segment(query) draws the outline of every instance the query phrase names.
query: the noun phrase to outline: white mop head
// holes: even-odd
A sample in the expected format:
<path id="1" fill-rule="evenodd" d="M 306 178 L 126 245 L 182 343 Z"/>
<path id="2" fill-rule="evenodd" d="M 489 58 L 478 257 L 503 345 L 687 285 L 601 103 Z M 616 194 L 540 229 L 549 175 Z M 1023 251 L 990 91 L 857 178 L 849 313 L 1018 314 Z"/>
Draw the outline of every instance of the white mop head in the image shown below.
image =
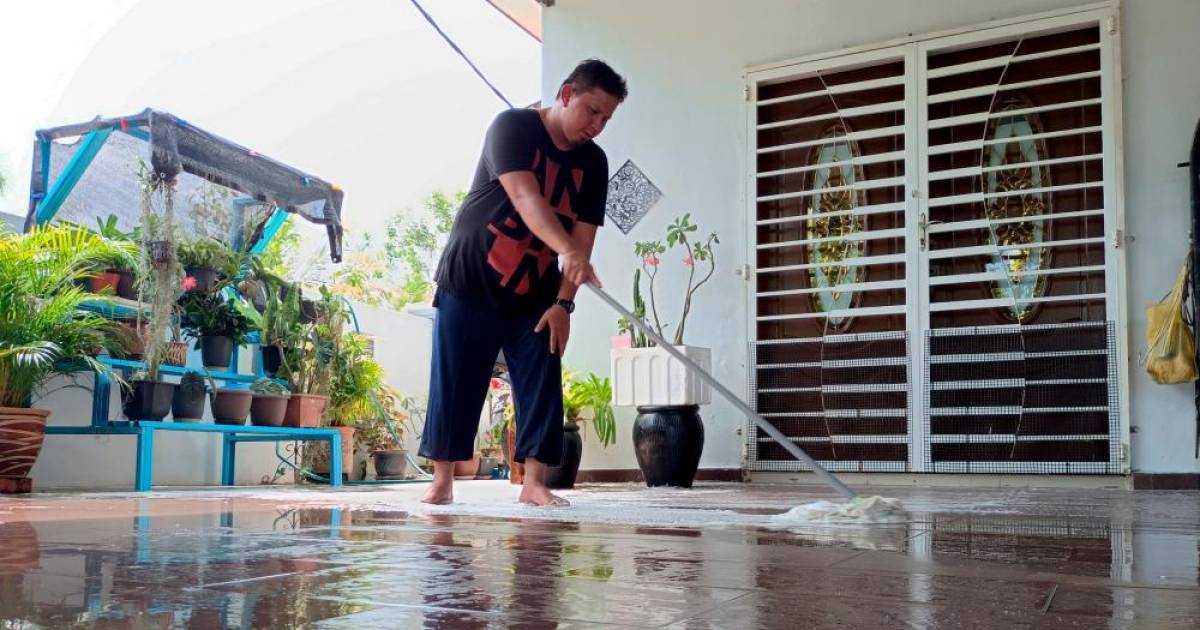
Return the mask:
<path id="1" fill-rule="evenodd" d="M 778 524 L 824 522 L 852 524 L 857 523 L 873 523 L 902 522 L 907 520 L 907 514 L 899 500 L 873 496 L 853 499 L 847 502 L 820 501 L 795 507 L 785 513 L 771 516 L 772 522 Z"/>

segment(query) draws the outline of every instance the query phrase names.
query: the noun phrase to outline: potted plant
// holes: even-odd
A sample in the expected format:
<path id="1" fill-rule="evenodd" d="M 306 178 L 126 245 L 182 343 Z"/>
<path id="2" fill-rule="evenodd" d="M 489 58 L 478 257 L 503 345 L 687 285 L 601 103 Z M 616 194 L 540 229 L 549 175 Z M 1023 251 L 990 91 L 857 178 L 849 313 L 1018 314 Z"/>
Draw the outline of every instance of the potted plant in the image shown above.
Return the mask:
<path id="1" fill-rule="evenodd" d="M 253 392 L 248 389 L 233 387 L 218 388 L 214 386 L 210 394 L 210 403 L 213 417 L 217 424 L 238 425 L 244 425 L 250 412 L 254 396 Z"/>
<path id="2" fill-rule="evenodd" d="M 281 299 L 277 293 L 272 292 L 263 296 L 264 307 L 260 311 L 257 307 L 240 300 L 235 303 L 242 315 L 249 321 L 252 328 L 259 331 L 259 342 L 260 358 L 263 371 L 267 376 L 278 377 L 284 374 L 283 348 L 303 325 L 299 312 L 299 303 Z"/>
<path id="3" fill-rule="evenodd" d="M 703 426 L 698 412 L 699 405 L 711 402 L 711 389 L 664 349 L 655 347 L 643 334 L 631 334 L 610 353 L 614 405 L 638 407 L 639 415 L 634 427 L 635 452 L 648 486 L 671 485 L 690 487 L 703 449 Z M 671 342 L 679 351 L 706 369 L 711 371 L 711 352 L 709 348 L 685 345 L 684 334 L 696 292 L 712 278 L 716 266 L 714 248 L 719 241 L 715 232 L 702 241 L 692 239 L 698 230 L 686 213 L 668 226 L 666 242 L 650 241 L 635 243 L 635 253 L 641 258 L 641 268 L 635 272 L 634 294 L 635 315 L 664 339 L 669 326 L 662 323 L 656 284 L 663 256 L 669 252 L 678 252 L 687 271 L 687 280 L 679 319 Z M 643 273 L 649 280 L 649 313 L 640 293 L 640 279 Z M 623 321 L 618 323 L 623 332 L 638 333 L 631 322 Z M 707 270 L 698 278 L 697 265 L 707 264 Z"/>
<path id="4" fill-rule="evenodd" d="M 558 466 L 547 468 L 546 485 L 554 489 L 568 489 L 574 487 L 582 456 L 582 441 L 580 423 L 590 421 L 594 432 L 605 448 L 615 442 L 616 426 L 615 415 L 611 405 L 612 393 L 610 380 L 590 372 L 585 379 L 576 379 L 572 373 L 565 373 L 563 379 L 564 426 L 564 446 L 562 463 Z"/>
<path id="5" fill-rule="evenodd" d="M 209 392 L 205 377 L 199 373 L 190 371 L 182 375 L 181 379 L 174 392 L 172 403 L 172 416 L 175 422 L 197 422 L 203 420 L 206 399 Z"/>
<path id="6" fill-rule="evenodd" d="M 40 452 L 48 410 L 33 407 L 34 402 L 48 381 L 54 377 L 79 371 L 81 367 L 106 374 L 120 384 L 121 379 L 93 357 L 96 349 L 117 350 L 114 322 L 100 315 L 79 309 L 85 301 L 99 299 L 80 288 L 79 283 L 88 277 L 96 263 L 123 245 L 106 241 L 88 230 L 71 226 L 47 226 L 25 234 L 0 233 L 0 327 L 0 480 L 7 490 L 27 491 L 29 486 L 27 475 Z"/>
<path id="7" fill-rule="evenodd" d="M 161 420 L 170 412 L 175 384 L 159 379 L 159 369 L 170 349 L 167 339 L 175 313 L 175 304 L 181 290 L 181 269 L 174 254 L 175 228 L 173 211 L 174 183 L 143 167 L 140 177 L 142 193 L 142 210 L 139 234 L 142 243 L 136 281 L 138 291 L 137 328 L 143 349 L 143 365 L 130 380 L 130 396 L 124 409 L 129 420 Z M 155 197 L 161 199 L 161 211 L 155 208 Z"/>
<path id="8" fill-rule="evenodd" d="M 408 466 L 407 451 L 402 448 L 403 431 L 411 416 L 406 410 L 417 406 L 415 402 L 403 396 L 391 386 L 383 384 L 375 394 L 379 409 L 366 417 L 356 426 L 355 439 L 358 446 L 371 455 L 376 473 L 376 478 L 381 480 L 402 479 L 406 477 Z"/>
<path id="9" fill-rule="evenodd" d="M 208 370 L 227 370 L 230 366 L 233 347 L 247 345 L 249 336 L 253 329 L 252 322 L 233 304 L 226 300 L 218 293 L 189 292 L 180 299 L 180 305 L 184 315 L 183 329 L 196 340 L 195 347 L 202 351 L 202 363 Z"/>
<path id="10" fill-rule="evenodd" d="M 140 232 L 140 228 L 126 234 L 118 228 L 118 217 L 111 213 L 105 220 L 97 217 L 98 235 L 114 243 L 121 243 L 128 248 L 128 255 L 109 256 L 102 258 L 96 269 L 107 277 L 98 283 L 93 279 L 92 286 L 93 292 L 99 292 L 98 288 L 108 284 L 114 275 L 117 280 L 114 290 L 119 297 L 130 300 L 137 300 L 138 296 L 136 287 L 137 269 L 141 254 L 140 248 L 137 243 Z"/>
<path id="11" fill-rule="evenodd" d="M 251 387 L 253 398 L 250 409 L 251 423 L 258 426 L 282 426 L 286 412 L 289 395 L 287 387 L 278 381 L 271 378 L 263 377 L 254 381 Z"/>
<path id="12" fill-rule="evenodd" d="M 333 345 L 334 350 L 335 374 L 330 395 L 329 414 L 332 426 L 352 428 L 358 421 L 376 411 L 375 402 L 376 393 L 383 384 L 383 369 L 372 357 L 368 340 L 365 336 L 355 333 L 346 333 L 337 336 Z"/>
<path id="13" fill-rule="evenodd" d="M 194 291 L 205 293 L 212 293 L 224 283 L 237 276 L 239 268 L 239 258 L 232 249 L 220 241 L 209 236 L 186 240 L 180 243 L 178 255 L 187 275 L 195 280 Z"/>
<path id="14" fill-rule="evenodd" d="M 323 303 L 327 306 L 317 321 L 289 329 L 279 341 L 283 350 L 283 369 L 291 386 L 292 395 L 289 399 L 284 425 L 298 427 L 319 427 L 328 402 L 334 376 L 333 346 L 334 330 L 340 330 L 337 318 L 345 317 L 334 297 L 323 289 Z M 286 309 L 299 319 L 300 305 L 298 292 L 291 292 L 286 301 Z"/>

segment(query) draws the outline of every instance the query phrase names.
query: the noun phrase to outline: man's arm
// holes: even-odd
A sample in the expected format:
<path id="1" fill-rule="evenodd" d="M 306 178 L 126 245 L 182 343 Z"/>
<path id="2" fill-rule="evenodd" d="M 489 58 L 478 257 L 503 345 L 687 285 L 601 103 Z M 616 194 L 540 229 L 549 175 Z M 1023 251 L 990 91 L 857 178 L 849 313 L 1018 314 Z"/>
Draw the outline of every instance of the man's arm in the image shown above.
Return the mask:
<path id="1" fill-rule="evenodd" d="M 542 195 L 533 172 L 521 170 L 501 174 L 499 179 L 519 215 L 535 236 L 560 255 L 564 278 L 575 285 L 596 280 L 588 259 L 590 252 L 585 253 L 558 220 L 557 214 Z"/>
<path id="2" fill-rule="evenodd" d="M 573 229 L 572 237 L 576 245 L 582 253 L 584 259 L 590 262 L 598 229 L 598 226 L 583 222 L 577 221 Z M 573 301 L 580 286 L 570 282 L 564 277 L 561 282 L 557 298 Z"/>

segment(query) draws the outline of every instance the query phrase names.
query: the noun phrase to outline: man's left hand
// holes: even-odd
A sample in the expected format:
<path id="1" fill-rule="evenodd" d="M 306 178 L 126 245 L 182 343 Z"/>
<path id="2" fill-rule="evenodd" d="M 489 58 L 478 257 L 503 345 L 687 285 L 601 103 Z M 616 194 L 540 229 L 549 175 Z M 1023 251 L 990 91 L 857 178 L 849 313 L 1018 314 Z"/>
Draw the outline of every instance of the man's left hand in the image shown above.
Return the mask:
<path id="1" fill-rule="evenodd" d="M 550 332 L 549 339 L 551 354 L 560 354 L 564 353 L 570 333 L 570 316 L 564 308 L 558 305 L 553 305 L 542 316 L 535 328 L 535 332 L 539 333 L 548 326 Z"/>

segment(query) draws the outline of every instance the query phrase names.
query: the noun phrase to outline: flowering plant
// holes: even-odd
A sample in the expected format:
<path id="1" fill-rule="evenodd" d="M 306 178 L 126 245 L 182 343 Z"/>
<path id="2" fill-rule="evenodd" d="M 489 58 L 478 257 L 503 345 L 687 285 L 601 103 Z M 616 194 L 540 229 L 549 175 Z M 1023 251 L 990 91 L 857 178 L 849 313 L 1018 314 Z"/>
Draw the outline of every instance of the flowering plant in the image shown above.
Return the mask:
<path id="1" fill-rule="evenodd" d="M 715 270 L 714 246 L 720 242 L 715 231 L 703 240 L 694 240 L 698 227 L 690 221 L 690 214 L 684 214 L 667 227 L 666 244 L 661 241 L 642 241 L 635 243 L 635 253 L 641 260 L 641 267 L 635 271 L 634 288 L 634 315 L 644 319 L 646 315 L 645 306 L 640 293 L 640 278 L 643 271 L 649 279 L 650 313 L 654 330 L 665 338 L 664 330 L 670 325 L 663 325 L 659 313 L 655 283 L 663 262 L 663 258 L 668 252 L 683 248 L 683 255 L 680 259 L 688 274 L 687 285 L 684 294 L 680 318 L 674 334 L 673 345 L 682 345 L 687 318 L 690 312 L 694 295 L 712 276 Z M 651 345 L 643 335 L 637 334 L 630 322 L 623 319 L 618 322 L 621 333 L 634 332 L 634 347 L 644 347 Z M 697 280 L 697 263 L 707 263 L 707 271 Z"/>

